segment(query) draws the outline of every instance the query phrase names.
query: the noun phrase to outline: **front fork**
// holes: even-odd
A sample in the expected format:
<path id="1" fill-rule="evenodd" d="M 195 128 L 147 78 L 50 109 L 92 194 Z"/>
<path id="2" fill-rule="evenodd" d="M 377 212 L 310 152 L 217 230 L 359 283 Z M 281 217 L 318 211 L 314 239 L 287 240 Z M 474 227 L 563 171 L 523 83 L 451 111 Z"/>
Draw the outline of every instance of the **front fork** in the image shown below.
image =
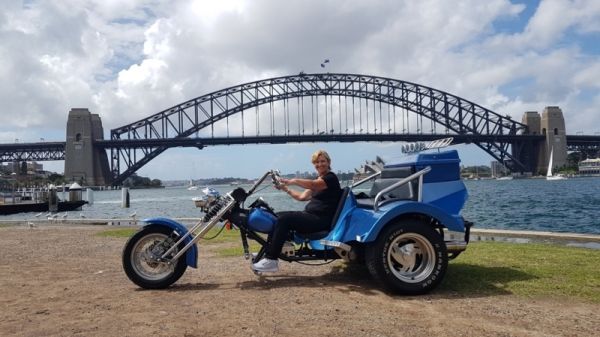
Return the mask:
<path id="1" fill-rule="evenodd" d="M 208 231 L 214 227 L 220 220 L 223 216 L 235 206 L 236 202 L 228 193 L 221 202 L 221 205 L 215 206 L 219 209 L 212 209 L 210 213 L 204 218 L 208 221 L 201 221 L 196 224 L 188 231 L 184 235 L 180 237 L 178 241 L 162 255 L 159 259 L 160 262 L 165 262 L 169 264 L 176 262 L 179 258 L 208 233 Z M 190 236 L 193 238 L 180 250 L 171 258 L 167 257 L 181 244 Z"/>

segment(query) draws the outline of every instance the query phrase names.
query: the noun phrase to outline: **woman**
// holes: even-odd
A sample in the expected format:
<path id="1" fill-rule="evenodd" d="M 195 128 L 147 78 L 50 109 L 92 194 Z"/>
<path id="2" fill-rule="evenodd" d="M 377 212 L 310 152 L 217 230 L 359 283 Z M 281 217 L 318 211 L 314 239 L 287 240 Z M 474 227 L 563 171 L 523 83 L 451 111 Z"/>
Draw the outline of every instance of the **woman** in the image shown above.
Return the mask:
<path id="1" fill-rule="evenodd" d="M 281 179 L 282 186 L 277 187 L 298 201 L 309 201 L 304 211 L 290 211 L 277 213 L 278 221 L 268 239 L 269 245 L 266 250 L 265 258 L 252 265 L 253 270 L 261 272 L 278 272 L 278 257 L 291 229 L 299 233 L 309 233 L 329 230 L 335 212 L 342 192 L 338 178 L 331 170 L 331 158 L 325 150 L 319 150 L 313 154 L 311 160 L 318 174 L 317 179 Z M 289 188 L 292 184 L 304 188 L 303 192 L 295 190 Z"/>

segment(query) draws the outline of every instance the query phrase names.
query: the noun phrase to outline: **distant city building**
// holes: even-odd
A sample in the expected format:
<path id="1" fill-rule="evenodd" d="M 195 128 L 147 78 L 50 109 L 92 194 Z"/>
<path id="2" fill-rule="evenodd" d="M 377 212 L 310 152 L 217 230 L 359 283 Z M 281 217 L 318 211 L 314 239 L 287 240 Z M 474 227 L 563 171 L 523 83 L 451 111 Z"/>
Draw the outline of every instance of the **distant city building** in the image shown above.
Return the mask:
<path id="1" fill-rule="evenodd" d="M 508 174 L 508 169 L 501 163 L 497 161 L 492 161 L 491 164 L 491 173 L 492 177 L 500 177 L 504 176 Z"/>
<path id="2" fill-rule="evenodd" d="M 36 162 L 27 162 L 27 174 L 32 175 L 33 175 L 44 172 L 43 171 L 43 165 Z"/>
<path id="3" fill-rule="evenodd" d="M 1 165 L 1 171 L 19 174 L 21 171 L 21 166 L 23 162 L 9 162 L 9 163 Z M 26 162 L 26 169 L 28 175 L 32 175 L 41 174 L 43 171 L 43 165 L 36 162 Z"/>
<path id="4" fill-rule="evenodd" d="M 600 158 L 595 158 L 597 159 L 588 159 L 584 160 L 579 163 L 579 174 L 585 174 L 583 175 L 592 174 L 600 174 Z"/>

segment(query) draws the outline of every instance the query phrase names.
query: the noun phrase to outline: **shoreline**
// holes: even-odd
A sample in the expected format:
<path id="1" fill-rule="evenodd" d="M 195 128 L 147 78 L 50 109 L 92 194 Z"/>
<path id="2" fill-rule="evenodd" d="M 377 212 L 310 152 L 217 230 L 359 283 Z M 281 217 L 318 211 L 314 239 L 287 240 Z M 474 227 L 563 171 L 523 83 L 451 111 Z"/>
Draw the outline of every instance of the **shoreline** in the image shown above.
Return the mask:
<path id="1" fill-rule="evenodd" d="M 481 228 L 472 228 L 470 235 L 470 242 L 485 241 L 507 242 L 514 243 L 551 243 L 569 246 L 593 249 L 600 249 L 600 234 L 588 233 L 558 232 L 526 230 L 513 230 Z M 0 226 L 17 226 L 22 225 L 30 227 L 47 226 L 94 226 L 127 227 L 141 227 L 144 223 L 143 219 L 131 218 L 126 219 L 86 219 L 20 220 L 0 220 Z M 174 218 L 172 219 L 185 225 L 191 226 L 200 221 L 200 218 Z M 447 237 L 451 239 L 462 239 L 463 234 L 458 232 L 447 232 Z"/>

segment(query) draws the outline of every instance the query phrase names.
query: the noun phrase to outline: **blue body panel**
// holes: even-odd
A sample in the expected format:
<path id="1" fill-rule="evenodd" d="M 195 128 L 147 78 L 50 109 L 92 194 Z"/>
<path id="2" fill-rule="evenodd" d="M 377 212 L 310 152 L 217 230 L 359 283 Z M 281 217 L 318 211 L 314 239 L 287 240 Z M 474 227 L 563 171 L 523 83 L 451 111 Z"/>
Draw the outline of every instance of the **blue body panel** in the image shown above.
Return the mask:
<path id="1" fill-rule="evenodd" d="M 341 241 L 347 229 L 351 226 L 350 222 L 352 213 L 356 207 L 356 200 L 354 197 L 353 193 L 349 193 L 339 217 L 336 223 L 333 228 L 325 238 L 323 238 L 324 240 L 335 241 Z M 314 249 L 318 250 L 333 249 L 332 247 L 324 246 L 319 242 L 321 240 L 310 240 L 310 246 Z M 300 243 L 304 240 L 299 238 L 297 243 Z"/>
<path id="2" fill-rule="evenodd" d="M 358 208 L 354 194 L 350 193 L 344 204 L 344 208 L 337 222 L 331 231 L 324 239 L 330 241 L 350 242 L 354 241 L 363 242 L 371 242 L 375 240 L 382 229 L 392 220 L 406 214 L 420 214 L 434 218 L 450 231 L 465 232 L 464 221 L 460 213 L 468 197 L 466 188 L 460 177 L 460 160 L 456 150 L 431 153 L 421 153 L 404 158 L 404 160 L 388 165 L 384 168 L 412 167 L 415 172 L 429 166 L 432 170 L 423 177 L 422 202 L 411 200 L 396 200 L 387 202 L 380 206 L 377 212 L 370 208 Z M 331 249 L 320 244 L 319 240 L 311 240 L 310 244 L 312 248 L 318 250 Z"/>
<path id="3" fill-rule="evenodd" d="M 165 218 L 157 217 L 141 220 L 149 225 L 160 225 L 168 227 L 175 231 L 181 236 L 185 235 L 189 230 L 183 225 L 171 219 Z M 191 267 L 197 268 L 197 264 L 198 250 L 195 244 L 186 252 L 186 264 Z M 193 239 L 189 236 L 183 241 L 187 244 Z"/>

